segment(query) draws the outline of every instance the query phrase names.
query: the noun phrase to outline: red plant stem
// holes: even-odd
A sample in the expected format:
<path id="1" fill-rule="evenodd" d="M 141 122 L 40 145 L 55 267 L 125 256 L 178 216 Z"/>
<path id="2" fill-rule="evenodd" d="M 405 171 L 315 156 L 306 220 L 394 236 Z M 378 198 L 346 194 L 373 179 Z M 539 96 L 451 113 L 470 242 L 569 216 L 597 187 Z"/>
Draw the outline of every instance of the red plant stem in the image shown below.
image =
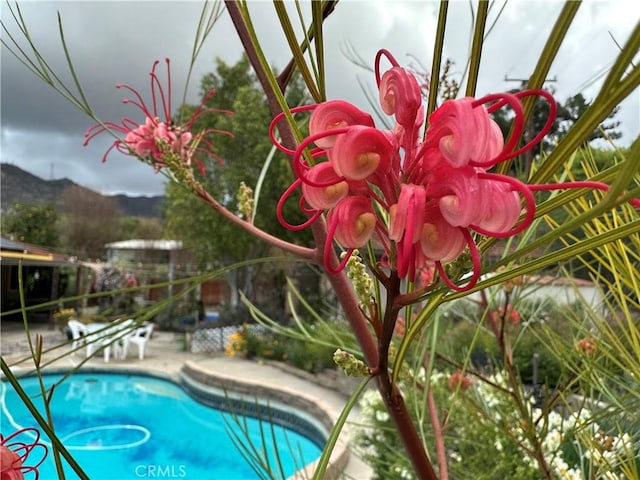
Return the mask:
<path id="1" fill-rule="evenodd" d="M 427 393 L 427 403 L 434 434 L 434 438 L 439 469 L 440 480 L 448 480 L 448 473 L 447 458 L 442 427 L 439 419 L 438 412 L 433 393 L 433 389 L 429 385 Z M 428 371 L 428 370 L 425 364 L 425 370 Z"/>
<path id="2" fill-rule="evenodd" d="M 327 277 L 355 336 L 358 343 L 362 349 L 365 360 L 368 365 L 378 365 L 378 350 L 367 321 L 353 292 L 353 288 L 344 271 L 336 274 L 327 273 Z M 319 218 L 311 227 L 311 229 L 316 245 L 323 245 L 328 241 L 326 225 L 323 218 Z M 323 249 L 318 248 L 317 251 L 316 263 L 320 265 L 324 264 L 323 255 L 324 257 Z M 331 254 L 331 261 L 334 266 L 338 263 L 338 259 L 334 251 Z M 282 139 L 286 138 L 283 134 Z"/>
<path id="3" fill-rule="evenodd" d="M 389 413 L 397 427 L 398 432 L 419 478 L 433 480 L 437 479 L 432 465 L 426 454 L 423 445 L 407 409 L 403 398 L 396 384 L 392 382 L 388 366 L 389 347 L 391 342 L 397 317 L 401 307 L 397 304 L 396 299 L 400 294 L 400 279 L 395 271 L 391 271 L 386 283 L 387 293 L 387 303 L 383 320 L 382 333 L 378 342 L 379 357 L 377 382 L 377 386 Z"/>
<path id="4" fill-rule="evenodd" d="M 396 385 L 390 382 L 389 374 L 386 370 L 377 377 L 377 385 L 390 416 L 396 427 L 418 477 L 427 480 L 436 480 L 435 473 L 401 394 Z M 339 302 L 369 365 L 378 365 L 378 349 L 365 317 L 359 306 L 350 283 L 345 273 L 327 275 Z M 265 73 L 262 69 L 238 4 L 231 0 L 225 0 L 227 10 L 265 94 L 273 117 L 281 113 L 280 106 L 272 91 Z M 327 239 L 326 225 L 321 218 L 310 227 L 316 243 L 316 262 L 322 265 L 322 251 Z M 279 126 L 282 142 L 288 149 L 295 150 L 296 144 L 295 138 L 287 126 Z M 336 254 L 332 252 L 332 264 L 337 264 Z"/>
<path id="5" fill-rule="evenodd" d="M 384 383 L 381 380 L 384 375 L 389 375 L 385 372 L 377 377 L 377 385 L 388 412 L 396 427 L 398 433 L 412 464 L 417 477 L 422 480 L 437 480 L 438 478 L 435 473 L 431 462 L 426 454 L 422 441 L 417 431 L 401 394 L 396 384 L 391 385 L 392 390 L 386 394 L 382 392 Z"/>
<path id="6" fill-rule="evenodd" d="M 370 365 L 377 365 L 378 361 L 377 349 L 366 320 L 361 310 L 350 283 L 343 273 L 336 275 L 327 275 L 329 281 L 362 350 L 366 361 Z M 262 70 L 258 56 L 253 46 L 239 6 L 235 1 L 227 0 L 226 5 L 227 9 L 248 57 L 265 94 L 273 117 L 282 113 L 278 102 L 272 92 L 266 74 Z M 323 248 L 318 248 L 327 242 L 327 232 L 325 222 L 320 218 L 310 226 L 317 247 L 313 250 L 314 256 L 310 259 L 319 265 L 323 265 Z M 296 150 L 296 141 L 290 129 L 285 126 L 285 122 L 281 122 L 278 127 L 281 135 L 281 144 L 294 151 Z M 332 263 L 337 265 L 337 256 L 332 252 Z"/>

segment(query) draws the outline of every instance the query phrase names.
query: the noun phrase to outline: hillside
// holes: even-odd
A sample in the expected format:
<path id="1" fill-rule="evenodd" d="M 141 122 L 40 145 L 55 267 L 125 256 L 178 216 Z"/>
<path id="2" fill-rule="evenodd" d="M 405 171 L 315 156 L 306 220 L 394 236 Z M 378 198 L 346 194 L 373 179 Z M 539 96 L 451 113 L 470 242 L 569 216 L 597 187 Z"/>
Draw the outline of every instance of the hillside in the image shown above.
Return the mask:
<path id="1" fill-rule="evenodd" d="M 76 184 L 68 179 L 45 180 L 29 173 L 14 165 L 1 162 L 0 167 L 0 205 L 3 210 L 8 208 L 15 203 L 26 204 L 45 204 L 50 203 L 56 205 L 60 210 L 62 193 L 67 187 L 77 186 L 95 194 L 99 194 Z M 123 215 L 156 218 L 160 216 L 161 207 L 164 197 L 160 196 L 147 197 L 143 196 L 135 197 L 119 194 L 110 197 L 117 200 Z"/>

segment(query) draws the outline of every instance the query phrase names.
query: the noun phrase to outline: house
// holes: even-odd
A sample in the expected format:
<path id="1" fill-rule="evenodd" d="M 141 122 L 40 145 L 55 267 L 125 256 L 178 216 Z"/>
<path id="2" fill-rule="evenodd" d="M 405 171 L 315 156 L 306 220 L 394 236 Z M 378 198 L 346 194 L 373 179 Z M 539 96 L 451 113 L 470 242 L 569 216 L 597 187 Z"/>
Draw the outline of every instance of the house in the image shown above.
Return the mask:
<path id="1" fill-rule="evenodd" d="M 107 250 L 107 263 L 115 266 L 132 276 L 139 285 L 164 285 L 144 290 L 138 300 L 144 303 L 149 302 L 155 302 L 172 296 L 180 291 L 182 285 L 171 285 L 170 282 L 194 276 L 200 273 L 197 267 L 193 262 L 193 257 L 190 251 L 183 247 L 182 241 L 172 240 L 158 240 L 135 239 L 110 243 L 105 246 Z M 231 290 L 228 283 L 222 279 L 216 279 L 203 282 L 197 295 L 207 309 L 230 302 Z"/>
<path id="2" fill-rule="evenodd" d="M 3 317 L 12 317 L 21 318 L 19 281 L 21 275 L 26 307 L 32 307 L 57 300 L 65 296 L 76 296 L 80 290 L 83 276 L 81 270 L 82 266 L 74 258 L 34 245 L 0 237 L 0 258 L 1 274 L 0 307 Z M 52 312 L 57 309 L 56 303 L 43 308 L 29 308 L 29 319 L 42 320 L 52 322 Z"/>

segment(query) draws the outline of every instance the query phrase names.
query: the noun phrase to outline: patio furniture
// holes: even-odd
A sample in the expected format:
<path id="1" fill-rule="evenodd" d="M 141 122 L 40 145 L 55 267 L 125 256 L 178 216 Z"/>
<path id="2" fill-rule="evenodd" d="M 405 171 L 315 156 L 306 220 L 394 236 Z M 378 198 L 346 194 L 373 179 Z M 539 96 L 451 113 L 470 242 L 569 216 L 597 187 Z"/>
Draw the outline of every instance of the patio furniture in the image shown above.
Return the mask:
<path id="1" fill-rule="evenodd" d="M 86 341 L 86 337 L 89 332 L 85 324 L 77 320 L 70 320 L 66 323 L 71 333 L 72 339 L 72 350 L 74 350 L 81 344 L 85 345 Z"/>
<path id="2" fill-rule="evenodd" d="M 87 339 L 87 357 L 91 356 L 96 350 L 103 348 L 104 360 L 107 364 L 110 360 L 112 346 L 114 351 L 114 358 L 123 359 L 128 336 L 134 321 L 130 319 L 125 321 L 116 323 L 95 323 L 87 325 L 89 332 Z"/>
<path id="3" fill-rule="evenodd" d="M 138 356 L 140 360 L 144 359 L 144 355 L 145 349 L 147 343 L 150 339 L 153 332 L 154 326 L 153 322 L 140 327 L 133 331 L 130 335 L 126 337 L 125 341 L 125 345 L 123 354 L 123 358 L 126 358 L 128 351 L 128 346 L 132 343 L 136 345 L 138 350 Z"/>

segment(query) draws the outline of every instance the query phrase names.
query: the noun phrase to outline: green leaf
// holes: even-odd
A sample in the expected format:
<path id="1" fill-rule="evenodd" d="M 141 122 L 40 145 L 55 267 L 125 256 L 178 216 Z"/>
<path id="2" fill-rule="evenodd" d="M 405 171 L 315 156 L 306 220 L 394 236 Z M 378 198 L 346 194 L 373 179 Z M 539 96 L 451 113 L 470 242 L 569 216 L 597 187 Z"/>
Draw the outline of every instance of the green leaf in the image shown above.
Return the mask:
<path id="1" fill-rule="evenodd" d="M 304 51 L 297 39 L 287 11 L 285 2 L 278 1 L 274 1 L 274 7 L 278 16 L 282 30 L 285 35 L 293 56 L 295 64 L 299 71 L 311 95 L 316 102 L 320 102 L 323 100 L 314 77 L 311 73 L 304 58 Z M 303 44 L 306 45 L 306 40 Z"/>
<path id="2" fill-rule="evenodd" d="M 333 451 L 351 411 L 356 404 L 360 396 L 367 386 L 370 378 L 367 378 L 362 380 L 348 400 L 344 407 L 333 428 L 328 439 L 313 476 L 313 480 L 322 480 L 324 477 Z"/>
<path id="3" fill-rule="evenodd" d="M 476 89 L 480 66 L 487 16 L 489 5 L 489 1 L 481 1 L 478 5 L 478 10 L 475 22 L 471 53 L 469 65 L 469 71 L 467 79 L 466 96 L 474 97 Z"/>

